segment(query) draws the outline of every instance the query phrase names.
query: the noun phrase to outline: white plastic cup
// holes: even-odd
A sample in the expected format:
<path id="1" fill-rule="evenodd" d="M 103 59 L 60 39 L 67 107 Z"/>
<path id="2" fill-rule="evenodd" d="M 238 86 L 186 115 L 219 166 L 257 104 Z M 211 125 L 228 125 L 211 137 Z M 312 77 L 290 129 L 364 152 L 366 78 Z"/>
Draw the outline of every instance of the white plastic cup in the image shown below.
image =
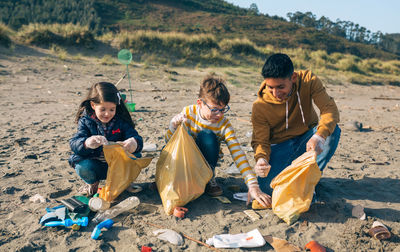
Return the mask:
<path id="1" fill-rule="evenodd" d="M 90 199 L 88 203 L 90 210 L 91 210 L 95 212 L 99 211 L 103 211 L 109 208 L 110 208 L 110 202 L 108 202 L 98 197 L 94 197 Z"/>

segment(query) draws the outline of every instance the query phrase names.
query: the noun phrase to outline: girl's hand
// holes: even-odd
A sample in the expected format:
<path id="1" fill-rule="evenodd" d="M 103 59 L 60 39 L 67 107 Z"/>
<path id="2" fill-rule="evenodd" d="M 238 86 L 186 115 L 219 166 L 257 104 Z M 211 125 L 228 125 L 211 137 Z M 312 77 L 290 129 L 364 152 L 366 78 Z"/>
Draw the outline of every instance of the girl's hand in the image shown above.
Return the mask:
<path id="1" fill-rule="evenodd" d="M 104 136 L 100 135 L 95 135 L 86 139 L 84 143 L 85 148 L 94 149 L 96 149 L 102 145 L 108 144 L 108 142 L 106 138 Z"/>
<path id="2" fill-rule="evenodd" d="M 122 147 L 128 152 L 130 153 L 134 153 L 136 151 L 137 147 L 137 142 L 135 138 L 133 137 L 127 139 L 121 143 Z"/>
<path id="3" fill-rule="evenodd" d="M 247 204 L 248 204 L 253 200 L 251 199 L 256 199 L 259 203 L 265 207 L 267 207 L 271 206 L 272 203 L 271 196 L 268 195 L 264 193 L 260 190 L 259 185 L 255 183 L 248 186 L 249 187 Z"/>

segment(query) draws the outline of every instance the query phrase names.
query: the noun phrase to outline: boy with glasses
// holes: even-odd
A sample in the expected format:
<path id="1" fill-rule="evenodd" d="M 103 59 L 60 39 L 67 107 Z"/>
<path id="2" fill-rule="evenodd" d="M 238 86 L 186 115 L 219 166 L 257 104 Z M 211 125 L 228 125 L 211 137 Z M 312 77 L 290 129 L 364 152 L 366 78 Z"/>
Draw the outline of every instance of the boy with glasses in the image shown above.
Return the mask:
<path id="1" fill-rule="evenodd" d="M 245 154 L 242 149 L 236 137 L 235 132 L 230 122 L 224 115 L 230 108 L 228 104 L 230 99 L 230 95 L 222 79 L 214 76 L 207 76 L 201 83 L 198 98 L 196 104 L 185 107 L 180 114 L 175 115 L 170 123 L 169 128 L 165 136 L 167 142 L 170 139 L 177 128 L 183 122 L 187 126 L 189 133 L 194 139 L 203 155 L 212 169 L 215 177 L 215 168 L 219 158 L 220 152 L 220 143 L 225 142 L 231 154 L 233 159 L 249 189 L 249 198 L 255 199 L 263 205 L 268 206 L 271 202 L 271 197 L 260 191 L 256 176 L 249 164 Z M 206 193 L 212 196 L 218 196 L 223 194 L 222 188 L 217 183 L 214 176 L 206 186 Z"/>

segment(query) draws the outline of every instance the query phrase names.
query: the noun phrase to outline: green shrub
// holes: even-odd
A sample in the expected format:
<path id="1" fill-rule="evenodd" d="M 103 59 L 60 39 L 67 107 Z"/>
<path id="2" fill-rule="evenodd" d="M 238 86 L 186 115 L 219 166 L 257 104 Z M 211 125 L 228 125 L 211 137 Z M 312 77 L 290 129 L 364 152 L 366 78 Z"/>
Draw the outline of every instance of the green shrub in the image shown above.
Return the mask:
<path id="1" fill-rule="evenodd" d="M 219 44 L 220 48 L 230 53 L 234 54 L 255 55 L 255 56 L 264 55 L 261 51 L 258 50 L 255 44 L 246 38 L 242 39 L 241 39 L 235 38 L 237 39 L 226 39 L 222 40 Z"/>
<path id="2" fill-rule="evenodd" d="M 167 33 L 163 33 L 151 31 L 137 31 L 139 32 L 130 33 L 116 34 L 120 48 L 131 48 L 142 53 L 165 53 L 169 54 L 173 53 L 178 55 L 187 56 L 185 55 L 201 52 L 206 52 L 214 48 L 219 48 L 215 38 L 210 35 L 189 35 L 182 33 L 171 32 Z"/>
<path id="3" fill-rule="evenodd" d="M 74 60 L 82 60 L 83 59 L 83 55 L 80 53 L 77 54 L 72 57 Z"/>
<path id="4" fill-rule="evenodd" d="M 316 58 L 320 59 L 324 61 L 327 61 L 329 57 L 329 56 L 326 51 L 320 50 L 316 50 L 318 51 L 312 51 L 311 54 L 311 58 L 317 59 Z"/>
<path id="5" fill-rule="evenodd" d="M 19 33 L 19 37 L 22 42 L 27 44 L 34 45 L 39 45 L 48 46 L 52 44 L 61 44 L 62 38 L 54 33 L 48 30 L 34 30 L 27 32 Z"/>
<path id="6" fill-rule="evenodd" d="M 101 36 L 96 37 L 96 39 L 101 41 L 105 43 L 111 43 L 113 40 L 115 36 L 115 34 L 111 32 L 107 32 L 100 35 Z"/>
<path id="7" fill-rule="evenodd" d="M 0 22 L 0 45 L 7 47 L 7 48 L 11 46 L 12 42 L 11 38 L 10 37 L 12 34 L 13 33 L 11 29 L 6 25 Z"/>
<path id="8" fill-rule="evenodd" d="M 361 69 L 365 72 L 375 73 L 379 73 L 382 72 L 382 61 L 381 61 L 377 59 L 365 59 L 367 60 L 363 60 L 360 65 Z"/>
<path id="9" fill-rule="evenodd" d="M 288 55 L 292 60 L 295 69 L 306 69 L 310 67 L 310 62 L 311 58 L 310 56 L 310 52 L 311 51 L 300 48 L 296 49 L 288 49 L 281 52 L 284 53 Z"/>
<path id="10" fill-rule="evenodd" d="M 48 46 L 54 44 L 69 46 L 85 46 L 86 48 L 90 48 L 94 46 L 95 41 L 93 33 L 86 27 L 78 25 L 70 24 L 53 24 L 49 25 L 45 24 L 38 24 L 34 24 L 24 25 L 18 32 L 17 36 L 23 43 L 37 45 Z"/>
<path id="11" fill-rule="evenodd" d="M 370 79 L 367 78 L 363 76 L 359 75 L 352 75 L 350 76 L 349 76 L 348 80 L 350 83 L 359 85 L 368 86 L 372 84 Z"/>
<path id="12" fill-rule="evenodd" d="M 393 61 L 387 61 L 382 63 L 382 69 L 384 73 L 394 75 L 399 75 L 400 73 L 400 62 L 392 60 Z"/>
<path id="13" fill-rule="evenodd" d="M 99 60 L 100 64 L 105 65 L 115 65 L 117 64 L 115 60 L 115 58 L 114 58 L 110 55 L 107 54 L 105 55 L 100 59 Z"/>
<path id="14" fill-rule="evenodd" d="M 200 63 L 209 61 L 212 65 L 215 63 L 219 65 L 228 60 L 226 56 L 221 56 L 218 51 L 219 47 L 214 36 L 201 34 L 202 35 L 189 35 L 182 33 L 173 32 L 163 33 L 151 31 L 138 31 L 133 33 L 124 33 L 116 35 L 116 41 L 120 48 L 127 48 L 132 49 L 134 54 L 145 55 L 147 61 L 150 57 L 156 61 L 154 62 L 173 65 L 185 65 L 189 64 L 194 65 Z"/>
<path id="15" fill-rule="evenodd" d="M 336 64 L 339 61 L 344 58 L 344 54 L 335 52 L 335 53 L 330 54 L 329 60 L 332 64 Z"/>
<path id="16" fill-rule="evenodd" d="M 348 58 L 344 58 L 338 61 L 337 66 L 339 70 L 352 72 L 357 73 L 363 73 L 365 72 L 361 70 L 358 64 L 356 59 L 353 57 L 346 57 Z"/>
<path id="17" fill-rule="evenodd" d="M 99 39 L 104 42 L 120 48 L 126 48 L 131 49 L 136 60 L 142 61 L 146 64 L 166 64 L 172 66 L 191 66 L 206 67 L 211 65 L 218 66 L 236 66 L 240 65 L 261 68 L 266 58 L 272 53 L 281 52 L 288 54 L 292 59 L 296 69 L 310 69 L 318 73 L 332 73 L 331 70 L 337 71 L 338 70 L 349 72 L 349 74 L 364 74 L 369 76 L 375 73 L 384 74 L 398 74 L 400 70 L 400 62 L 396 61 L 384 63 L 382 61 L 374 59 L 368 60 L 361 60 L 361 58 L 351 55 L 339 53 L 335 53 L 329 54 L 323 50 L 314 51 L 302 48 L 290 49 L 284 49 L 274 48 L 271 44 L 261 48 L 256 46 L 255 43 L 246 38 L 242 39 L 225 39 L 218 42 L 217 38 L 210 34 L 190 35 L 184 33 L 174 32 L 136 31 L 131 33 L 126 32 L 117 34 L 109 33 L 102 35 Z M 103 62 L 110 61 L 104 57 Z"/>
<path id="18" fill-rule="evenodd" d="M 216 38 L 212 35 L 208 34 L 190 35 L 176 32 L 171 32 L 163 33 L 151 31 L 136 31 L 138 32 L 117 34 L 114 42 L 121 48 L 127 48 L 132 49 L 134 54 L 139 54 L 141 58 L 145 59 L 152 55 L 156 55 L 156 62 L 162 61 L 162 58 L 167 58 L 167 63 L 174 65 L 190 65 L 205 66 L 208 64 L 220 66 L 227 65 L 234 65 L 243 64 L 247 65 L 254 64 L 260 64 L 260 55 L 264 61 L 266 49 L 258 48 L 254 43 L 247 39 L 238 39 L 230 40 L 226 39 L 222 42 L 218 43 Z"/>
<path id="19" fill-rule="evenodd" d="M 62 60 L 66 60 L 68 56 L 67 51 L 63 48 L 55 44 L 52 44 L 50 48 L 50 51 L 60 59 Z"/>

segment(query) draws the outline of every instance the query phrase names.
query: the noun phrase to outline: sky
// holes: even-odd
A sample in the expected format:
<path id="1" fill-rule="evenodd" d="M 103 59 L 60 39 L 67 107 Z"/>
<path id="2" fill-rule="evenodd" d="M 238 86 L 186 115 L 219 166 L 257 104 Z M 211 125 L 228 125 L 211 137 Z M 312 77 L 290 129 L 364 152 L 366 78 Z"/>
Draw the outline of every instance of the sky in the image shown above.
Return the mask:
<path id="1" fill-rule="evenodd" d="M 381 31 L 383 33 L 400 33 L 400 0 L 327 0 L 329 1 L 321 0 L 236 0 L 224 0 L 227 2 L 232 3 L 237 6 L 245 8 L 249 8 L 250 4 L 255 3 L 261 13 L 272 16 L 276 15 L 287 19 L 286 13 L 299 11 L 304 13 L 308 11 L 312 12 L 318 19 L 322 16 L 324 16 L 335 22 L 338 19 L 345 21 L 349 21 L 362 26 L 373 32 Z"/>

